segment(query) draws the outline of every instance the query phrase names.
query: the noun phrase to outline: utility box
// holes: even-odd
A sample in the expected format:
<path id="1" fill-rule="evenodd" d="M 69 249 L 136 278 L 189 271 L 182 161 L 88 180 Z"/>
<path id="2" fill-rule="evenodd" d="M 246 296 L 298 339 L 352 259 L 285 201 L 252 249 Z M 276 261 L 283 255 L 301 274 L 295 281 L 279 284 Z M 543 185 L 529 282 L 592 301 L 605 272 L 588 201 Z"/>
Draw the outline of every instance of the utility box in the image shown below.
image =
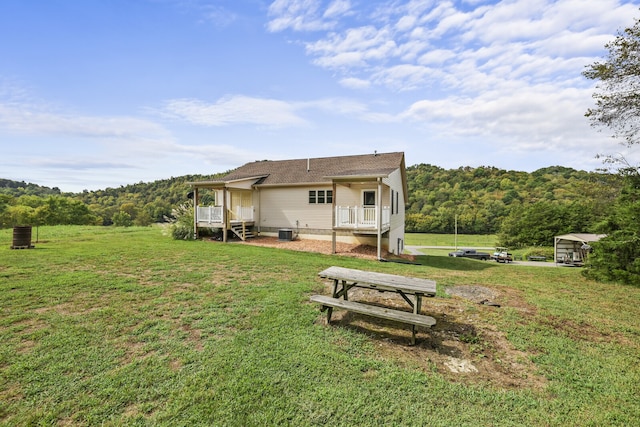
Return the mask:
<path id="1" fill-rule="evenodd" d="M 278 239 L 281 241 L 292 241 L 293 239 L 293 230 L 291 229 L 279 229 L 278 235 Z"/>

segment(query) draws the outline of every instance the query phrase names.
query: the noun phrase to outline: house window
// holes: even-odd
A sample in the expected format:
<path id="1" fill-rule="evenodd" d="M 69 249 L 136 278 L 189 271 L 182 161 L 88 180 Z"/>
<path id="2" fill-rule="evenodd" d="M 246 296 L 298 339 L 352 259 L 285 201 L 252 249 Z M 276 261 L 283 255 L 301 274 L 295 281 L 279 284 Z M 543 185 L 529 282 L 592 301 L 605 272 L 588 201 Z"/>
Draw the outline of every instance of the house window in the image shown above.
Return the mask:
<path id="1" fill-rule="evenodd" d="M 309 190 L 309 204 L 328 204 L 333 202 L 333 190 Z"/>
<path id="2" fill-rule="evenodd" d="M 392 215 L 396 213 L 395 202 L 395 191 L 393 190 L 391 190 L 391 213 Z"/>
<path id="3" fill-rule="evenodd" d="M 367 191 L 363 191 L 363 206 L 375 206 L 376 204 L 376 193 L 375 191 L 371 191 L 365 190 Z"/>

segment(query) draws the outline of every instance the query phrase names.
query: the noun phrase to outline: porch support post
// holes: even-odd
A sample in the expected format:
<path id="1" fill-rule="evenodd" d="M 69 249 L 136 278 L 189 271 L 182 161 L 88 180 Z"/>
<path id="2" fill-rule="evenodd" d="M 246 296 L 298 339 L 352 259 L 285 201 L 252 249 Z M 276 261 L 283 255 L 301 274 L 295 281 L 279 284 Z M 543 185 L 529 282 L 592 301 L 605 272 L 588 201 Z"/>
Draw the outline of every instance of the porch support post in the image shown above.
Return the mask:
<path id="1" fill-rule="evenodd" d="M 378 187 L 377 194 L 378 194 L 377 207 L 377 259 L 381 261 L 381 245 L 382 231 L 381 233 L 382 227 L 382 178 L 378 178 Z"/>
<path id="2" fill-rule="evenodd" d="M 227 241 L 227 189 L 225 186 L 223 189 L 222 217 L 222 221 L 223 225 L 222 229 L 223 237 L 223 242 L 226 243 Z"/>
<path id="3" fill-rule="evenodd" d="M 197 209 L 199 201 L 199 193 L 198 188 L 196 185 L 194 188 L 193 200 L 194 216 L 194 240 L 198 240 L 198 229 L 197 225 L 198 221 L 197 213 Z"/>
<path id="4" fill-rule="evenodd" d="M 332 189 L 333 193 L 332 202 L 332 254 L 336 254 L 336 229 L 335 231 L 336 223 L 336 208 L 337 204 L 336 202 L 337 194 L 336 192 L 337 186 L 335 182 L 333 182 L 333 186 Z"/>

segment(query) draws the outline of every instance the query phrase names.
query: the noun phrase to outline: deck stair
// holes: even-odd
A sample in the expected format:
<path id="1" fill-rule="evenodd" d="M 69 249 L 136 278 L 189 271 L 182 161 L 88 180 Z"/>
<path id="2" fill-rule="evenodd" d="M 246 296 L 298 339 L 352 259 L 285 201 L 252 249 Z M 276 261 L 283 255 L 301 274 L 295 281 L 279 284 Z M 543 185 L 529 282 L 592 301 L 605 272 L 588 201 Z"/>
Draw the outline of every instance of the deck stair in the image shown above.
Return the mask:
<path id="1" fill-rule="evenodd" d="M 244 222 L 232 222 L 230 228 L 233 233 L 239 238 L 244 241 L 247 239 L 255 237 L 252 230 L 251 226 Z"/>

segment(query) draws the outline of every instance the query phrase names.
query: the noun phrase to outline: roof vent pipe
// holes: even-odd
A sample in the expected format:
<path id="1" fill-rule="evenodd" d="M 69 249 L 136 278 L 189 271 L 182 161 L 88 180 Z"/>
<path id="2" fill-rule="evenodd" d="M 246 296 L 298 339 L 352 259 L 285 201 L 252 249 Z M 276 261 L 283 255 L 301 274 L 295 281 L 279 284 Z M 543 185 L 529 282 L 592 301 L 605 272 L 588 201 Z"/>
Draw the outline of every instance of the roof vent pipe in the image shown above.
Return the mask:
<path id="1" fill-rule="evenodd" d="M 311 171 L 310 170 L 310 158 L 308 158 L 307 161 L 307 172 Z"/>

